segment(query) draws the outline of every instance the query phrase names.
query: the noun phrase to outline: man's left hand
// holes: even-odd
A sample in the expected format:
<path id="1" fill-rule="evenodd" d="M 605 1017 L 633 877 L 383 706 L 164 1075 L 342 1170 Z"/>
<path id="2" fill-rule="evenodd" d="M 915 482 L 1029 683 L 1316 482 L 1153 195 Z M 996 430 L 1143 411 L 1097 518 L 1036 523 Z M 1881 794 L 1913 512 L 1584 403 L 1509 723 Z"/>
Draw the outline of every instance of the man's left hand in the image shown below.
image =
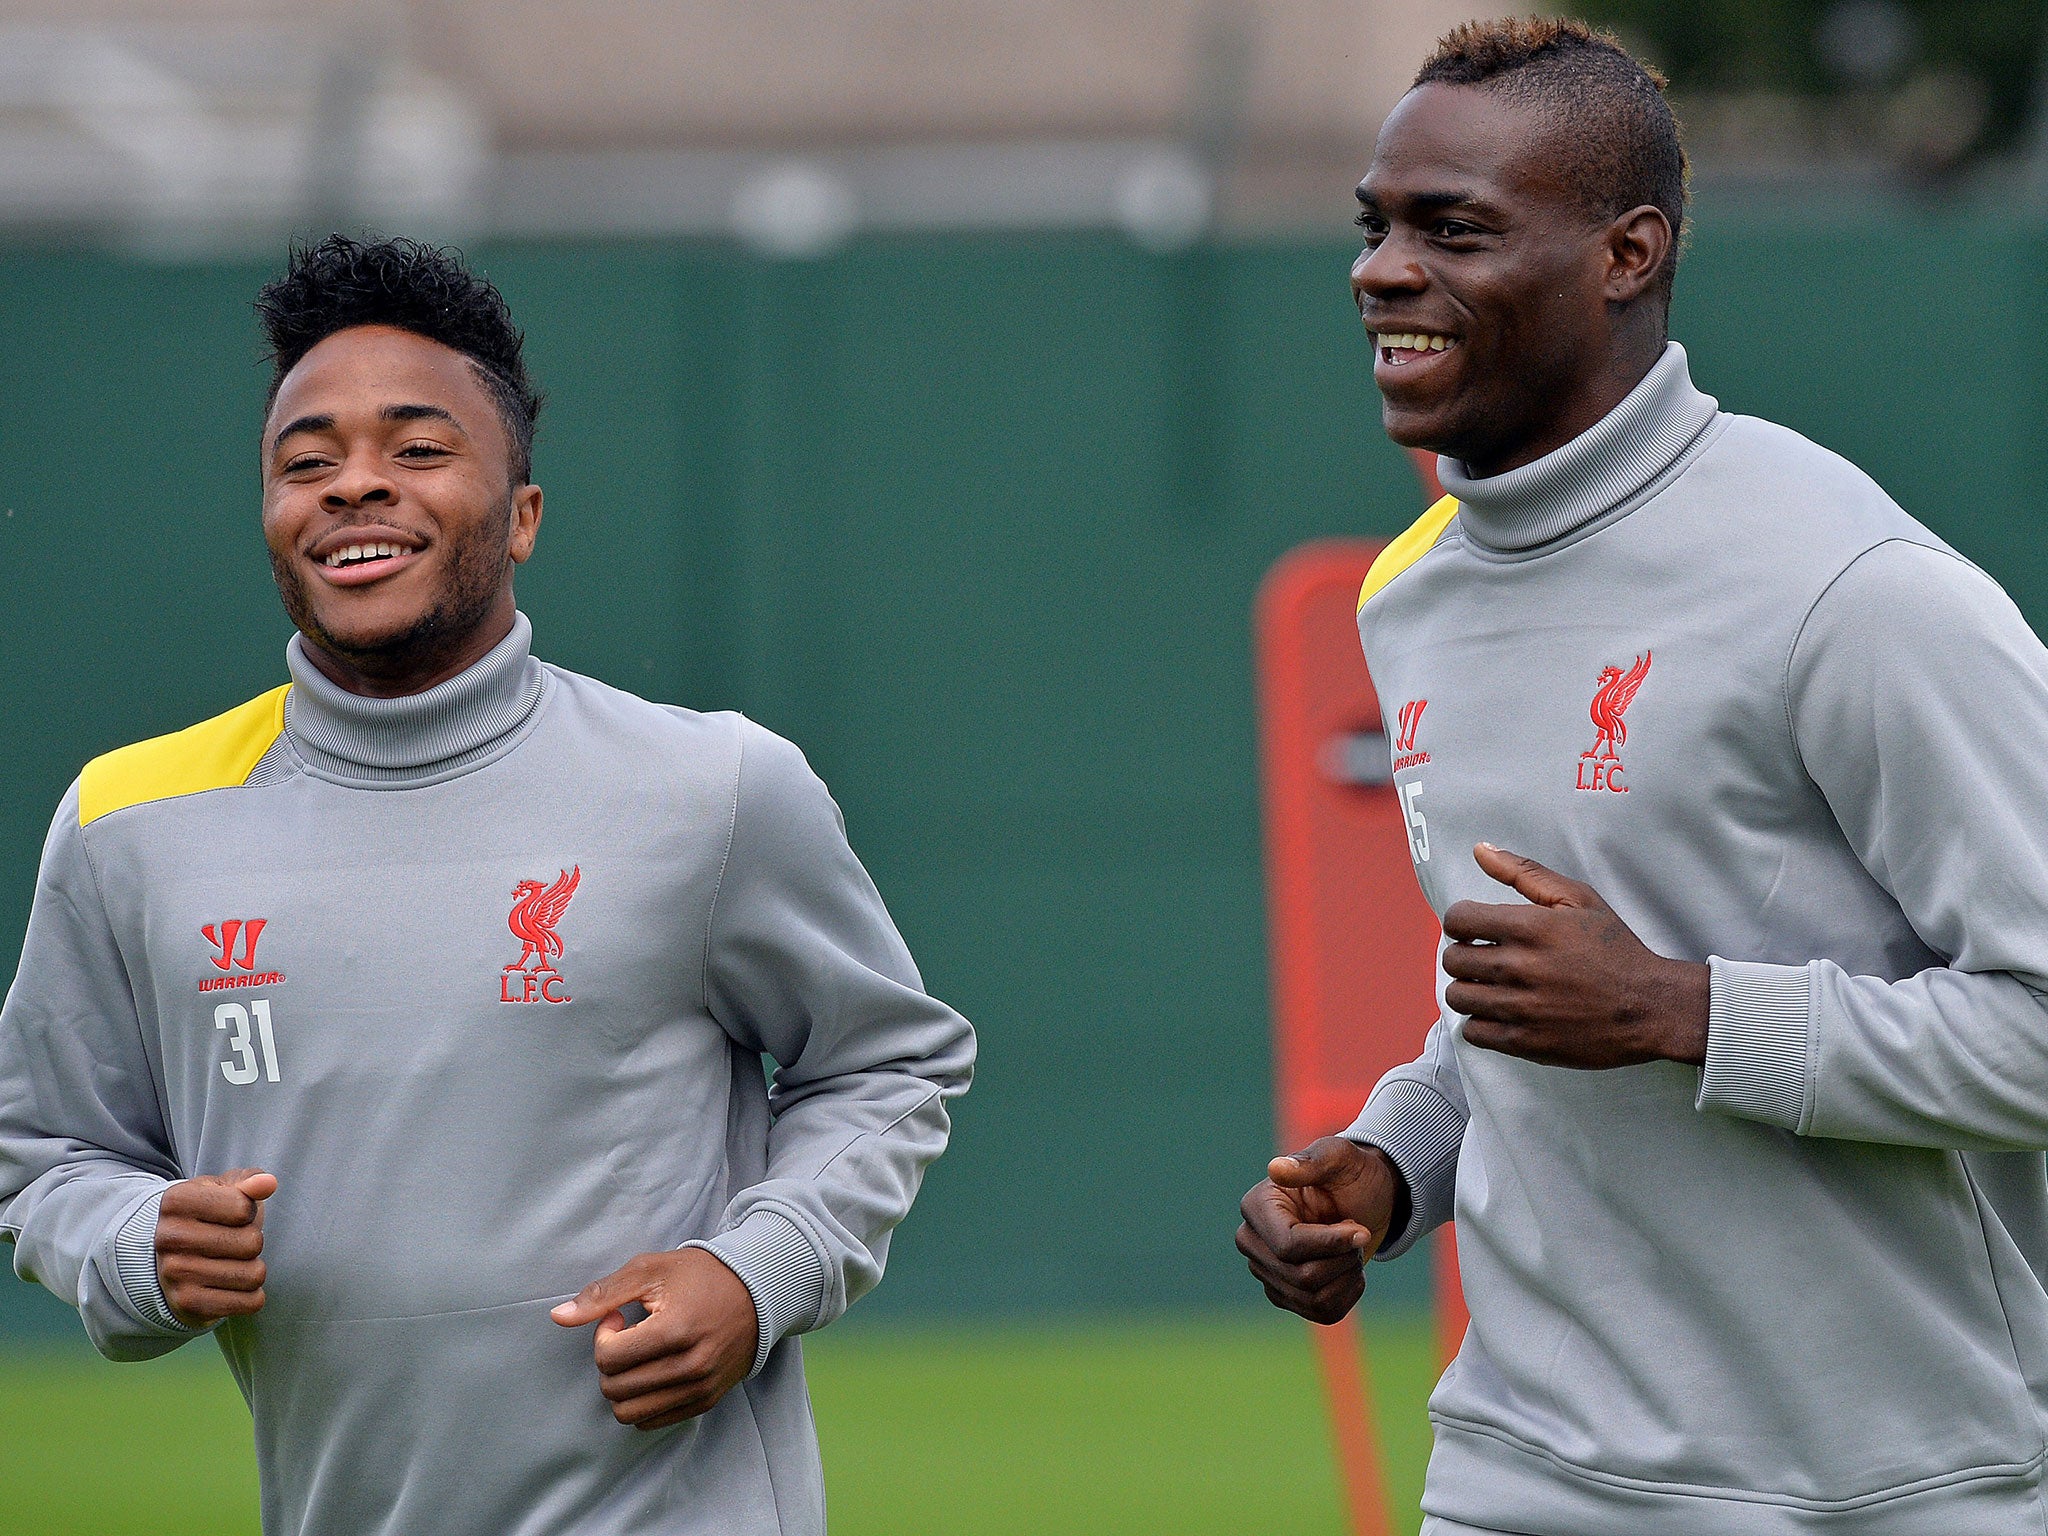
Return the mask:
<path id="1" fill-rule="evenodd" d="M 1650 951 L 1592 888 L 1514 853 L 1481 842 L 1474 857 L 1485 873 L 1523 895 L 1530 905 L 1457 902 L 1444 915 L 1444 969 L 1453 980 L 1444 997 L 1448 1008 L 1468 1016 L 1464 1037 L 1470 1044 L 1553 1066 L 1600 1070 L 1665 1059 L 1704 1065 L 1709 1016 L 1711 971 L 1703 964 L 1666 959 Z"/>
<path id="2" fill-rule="evenodd" d="M 711 1252 L 695 1248 L 642 1254 L 552 1310 L 552 1320 L 568 1328 L 595 1322 L 594 1354 L 603 1393 L 620 1423 L 644 1430 L 662 1428 L 705 1413 L 750 1372 L 758 1347 L 758 1317 L 750 1292 L 737 1275 Z M 635 1302 L 647 1312 L 643 1320 L 630 1324 L 621 1309 Z"/>

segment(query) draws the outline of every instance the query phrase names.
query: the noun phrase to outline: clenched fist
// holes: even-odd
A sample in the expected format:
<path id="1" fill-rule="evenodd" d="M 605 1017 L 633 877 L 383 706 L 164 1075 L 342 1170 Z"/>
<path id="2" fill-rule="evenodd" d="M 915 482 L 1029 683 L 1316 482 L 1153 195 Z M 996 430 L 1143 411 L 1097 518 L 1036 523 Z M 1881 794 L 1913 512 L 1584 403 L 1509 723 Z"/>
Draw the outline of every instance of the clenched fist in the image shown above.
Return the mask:
<path id="1" fill-rule="evenodd" d="M 254 1314 L 264 1306 L 266 1269 L 263 1259 L 263 1202 L 278 1189 L 276 1177 L 258 1169 L 242 1169 L 220 1174 L 204 1175 L 169 1186 L 162 1197 L 155 1237 L 158 1280 L 174 1316 L 189 1327 L 202 1328 L 228 1317 Z"/>
<path id="2" fill-rule="evenodd" d="M 1356 1303 L 1364 1290 L 1364 1262 L 1407 1217 L 1407 1193 L 1401 1177 L 1383 1151 L 1327 1135 L 1300 1153 L 1271 1160 L 1266 1178 L 1244 1195 L 1236 1244 L 1273 1304 L 1320 1324 L 1336 1323 Z"/>

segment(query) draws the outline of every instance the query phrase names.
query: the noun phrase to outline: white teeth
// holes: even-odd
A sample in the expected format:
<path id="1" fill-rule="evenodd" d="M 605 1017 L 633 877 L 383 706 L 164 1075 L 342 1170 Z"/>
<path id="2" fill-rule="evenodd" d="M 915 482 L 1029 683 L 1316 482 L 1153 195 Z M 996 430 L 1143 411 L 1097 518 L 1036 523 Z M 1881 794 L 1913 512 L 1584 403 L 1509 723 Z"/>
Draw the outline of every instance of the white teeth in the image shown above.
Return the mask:
<path id="1" fill-rule="evenodd" d="M 325 557 L 323 563 L 331 569 L 376 558 L 394 558 L 404 552 L 399 546 L 389 542 L 376 542 L 367 544 L 346 546 Z"/>

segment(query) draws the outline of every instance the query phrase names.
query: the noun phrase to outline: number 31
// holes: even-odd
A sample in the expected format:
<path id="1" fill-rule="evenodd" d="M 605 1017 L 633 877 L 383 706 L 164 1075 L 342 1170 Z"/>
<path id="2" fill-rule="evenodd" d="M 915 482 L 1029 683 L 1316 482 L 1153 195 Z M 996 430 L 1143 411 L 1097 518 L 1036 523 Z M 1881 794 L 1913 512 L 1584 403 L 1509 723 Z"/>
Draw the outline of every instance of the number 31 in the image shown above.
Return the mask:
<path id="1" fill-rule="evenodd" d="M 255 1082 L 259 1075 L 256 1051 L 251 1038 L 251 1016 L 252 1012 L 262 1056 L 262 1075 L 275 1084 L 280 1078 L 268 1000 L 254 999 L 246 1009 L 239 1003 L 224 1003 L 216 1006 L 214 1022 L 217 1029 L 234 1029 L 227 1045 L 239 1060 L 220 1062 L 221 1075 L 231 1084 L 244 1085 Z"/>

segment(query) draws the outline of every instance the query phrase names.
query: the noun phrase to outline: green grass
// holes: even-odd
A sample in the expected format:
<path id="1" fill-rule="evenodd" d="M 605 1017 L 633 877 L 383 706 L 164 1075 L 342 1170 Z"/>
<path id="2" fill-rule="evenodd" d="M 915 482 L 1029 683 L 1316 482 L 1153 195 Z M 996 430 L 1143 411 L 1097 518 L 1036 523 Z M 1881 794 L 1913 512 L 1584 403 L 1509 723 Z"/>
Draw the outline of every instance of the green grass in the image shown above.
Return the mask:
<path id="1" fill-rule="evenodd" d="M 1279 1316 L 1215 1321 L 1163 1318 L 1084 1324 L 913 1329 L 851 1326 L 823 1334 L 806 1348 L 825 1459 L 834 1536 L 989 1536 L 1056 1531 L 1072 1536 L 1171 1531 L 1183 1536 L 1274 1530 L 1293 1536 L 1344 1536 L 1320 1387 L 1303 1327 Z M 4 1536 L 256 1536 L 254 1470 L 246 1413 L 221 1361 L 205 1345 L 146 1366 L 111 1366 L 77 1349 L 47 1346 L 0 1351 L 0 1504 L 35 1510 L 33 1525 L 0 1520 Z M 1413 1533 L 1429 1432 L 1421 1410 L 1433 1374 L 1432 1337 L 1425 1317 L 1371 1312 L 1366 1319 L 1395 1532 Z"/>
<path id="2" fill-rule="evenodd" d="M 190 1347 L 174 1359 L 142 1366 L 114 1366 L 79 1348 L 40 1346 L 0 1355 L 0 1489 L 7 1489 L 0 1529 L 13 1536 L 236 1536 L 257 1531 L 254 1458 L 246 1410 L 219 1355 Z"/>

